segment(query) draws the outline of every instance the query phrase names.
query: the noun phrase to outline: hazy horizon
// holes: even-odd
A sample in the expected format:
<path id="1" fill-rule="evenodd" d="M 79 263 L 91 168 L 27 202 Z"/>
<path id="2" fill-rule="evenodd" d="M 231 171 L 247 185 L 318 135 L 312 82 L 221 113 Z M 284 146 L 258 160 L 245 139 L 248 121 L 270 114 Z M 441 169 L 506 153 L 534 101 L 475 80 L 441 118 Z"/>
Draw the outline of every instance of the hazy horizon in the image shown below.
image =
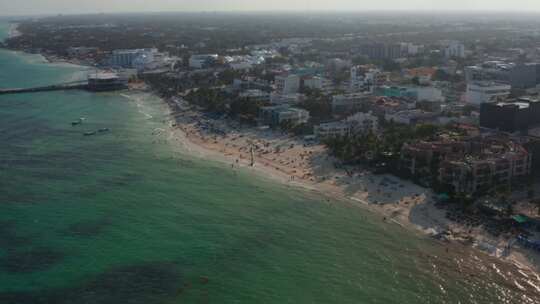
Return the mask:
<path id="1" fill-rule="evenodd" d="M 540 12 L 540 0 L 516 0 L 511 2 L 499 0 L 455 0 L 451 2 L 445 1 L 423 0 L 410 0 L 406 2 L 398 0 L 381 0 L 376 2 L 361 0 L 336 0 L 330 3 L 323 0 L 275 0 L 271 2 L 240 0 L 156 0 L 152 1 L 136 0 L 104 0 L 82 1 L 56 0 L 21 0 L 15 3 L 11 0 L 0 0 L 0 14 L 5 16 L 16 15 L 65 14 L 110 13 L 172 12 L 199 12 L 203 11 L 238 12 L 290 11 L 294 12 L 313 11 L 344 12 L 400 11 L 419 12 L 433 11 L 440 12 L 509 12 L 513 13 L 522 12 Z"/>

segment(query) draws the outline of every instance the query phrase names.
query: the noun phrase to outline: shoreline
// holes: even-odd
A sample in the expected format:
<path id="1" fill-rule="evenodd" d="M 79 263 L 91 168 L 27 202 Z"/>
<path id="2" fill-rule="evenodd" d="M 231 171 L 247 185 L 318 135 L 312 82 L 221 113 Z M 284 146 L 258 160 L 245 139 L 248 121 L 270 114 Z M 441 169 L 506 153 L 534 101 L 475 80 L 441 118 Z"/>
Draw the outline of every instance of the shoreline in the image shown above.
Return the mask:
<path id="1" fill-rule="evenodd" d="M 441 244 L 459 244 L 470 247 L 536 275 L 540 272 L 540 257 L 529 250 L 513 247 L 506 251 L 509 240 L 503 237 L 493 238 L 480 228 L 469 228 L 446 219 L 446 210 L 436 207 L 431 190 L 391 175 L 376 175 L 367 170 L 329 166 L 336 161 L 327 155 L 323 145 L 304 146 L 300 140 L 269 130 L 262 131 L 247 127 L 236 127 L 235 123 L 226 119 L 212 120 L 205 118 L 202 113 L 186 108 L 177 112 L 178 101 L 162 99 L 168 104 L 169 128 L 168 141 L 189 154 L 198 158 L 209 159 L 227 165 L 233 169 L 255 174 L 287 186 L 299 188 L 322 196 L 328 199 L 343 201 L 362 208 L 382 217 L 383 221 L 397 225 L 423 236 L 432 237 Z M 218 135 L 200 123 L 206 119 L 221 126 L 231 124 L 235 125 L 226 135 Z M 246 142 L 256 143 L 254 167 L 250 167 L 250 154 Z M 268 147 L 284 146 L 285 142 L 293 152 L 281 151 L 277 153 L 268 152 Z M 308 157 L 317 159 L 310 162 L 300 162 Z M 266 150 L 260 147 L 261 142 L 268 145 Z"/>
<path id="2" fill-rule="evenodd" d="M 327 198 L 346 202 L 364 209 L 382 217 L 385 222 L 395 224 L 421 235 L 438 239 L 441 244 L 459 244 L 470 247 L 538 276 L 540 272 L 540 254 L 518 247 L 505 250 L 509 241 L 502 237 L 496 238 L 490 236 L 479 228 L 471 229 L 447 219 L 445 215 L 446 211 L 435 206 L 431 189 L 421 187 L 410 182 L 388 174 L 376 175 L 368 170 L 355 167 L 336 167 L 337 160 L 330 156 L 321 144 L 306 147 L 302 140 L 275 131 L 259 130 L 254 127 L 245 127 L 225 118 L 219 119 L 207 119 L 202 112 L 193 109 L 185 103 L 180 111 L 178 100 L 160 97 L 147 83 L 143 89 L 136 87 L 129 91 L 150 93 L 165 102 L 169 119 L 169 129 L 168 142 L 174 142 L 183 151 L 195 157 L 212 160 L 266 178 L 287 186 L 299 188 Z M 92 66 L 80 61 L 67 59 L 48 54 L 39 53 L 48 64 L 64 64 L 87 68 Z M 201 119 L 211 125 L 217 124 L 228 131 L 224 135 L 209 131 L 208 125 L 200 124 Z M 256 143 L 255 166 L 251 167 L 247 142 Z M 261 144 L 280 148 L 278 153 L 260 147 Z"/>

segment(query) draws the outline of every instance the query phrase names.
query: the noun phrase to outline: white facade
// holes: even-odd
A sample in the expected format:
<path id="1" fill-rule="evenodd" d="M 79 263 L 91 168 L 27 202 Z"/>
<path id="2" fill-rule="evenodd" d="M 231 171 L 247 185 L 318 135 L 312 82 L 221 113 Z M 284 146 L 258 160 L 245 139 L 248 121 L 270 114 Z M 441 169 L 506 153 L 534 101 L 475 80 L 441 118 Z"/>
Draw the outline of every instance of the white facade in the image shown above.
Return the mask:
<path id="1" fill-rule="evenodd" d="M 444 54 L 446 58 L 450 58 L 454 57 L 461 58 L 465 58 L 465 48 L 464 44 L 458 41 L 450 41 L 444 50 Z"/>
<path id="2" fill-rule="evenodd" d="M 349 117 L 343 121 L 324 123 L 314 127 L 314 132 L 315 136 L 319 138 L 340 137 L 356 134 L 365 134 L 371 132 L 375 133 L 378 128 L 378 122 L 377 117 L 369 113 L 357 113 L 354 115 Z"/>
<path id="3" fill-rule="evenodd" d="M 415 87 L 410 89 L 416 96 L 417 100 L 420 101 L 441 102 L 445 101 L 441 90 L 437 88 L 433 87 L 423 87 L 419 86 L 421 87 Z"/>
<path id="4" fill-rule="evenodd" d="M 150 49 L 136 49 L 114 50 L 110 59 L 110 65 L 127 68 L 136 68 L 137 63 L 142 61 L 146 63 L 154 61 L 154 55 L 158 54 L 158 50 L 154 48 Z"/>
<path id="5" fill-rule="evenodd" d="M 350 125 L 344 122 L 339 121 L 335 122 L 324 123 L 314 127 L 314 135 L 318 138 L 344 137 L 350 134 Z"/>
<path id="6" fill-rule="evenodd" d="M 510 85 L 492 82 L 472 82 L 467 85 L 466 100 L 469 104 L 478 105 L 488 102 L 494 102 L 501 98 L 503 99 L 509 96 L 511 87 Z"/>
<path id="7" fill-rule="evenodd" d="M 313 77 L 311 77 L 304 79 L 303 84 L 304 82 L 304 87 L 311 89 L 315 89 L 322 90 L 323 86 L 323 80 L 321 77 L 315 76 Z"/>
<path id="8" fill-rule="evenodd" d="M 297 93 L 300 87 L 300 77 L 297 75 L 285 75 L 281 76 L 276 76 L 275 79 L 275 84 L 277 93 L 283 95 Z"/>
<path id="9" fill-rule="evenodd" d="M 422 52 L 424 47 L 423 45 L 416 45 L 412 43 L 402 43 L 401 45 L 402 53 L 404 53 L 408 55 L 412 55 L 413 56 L 418 54 Z"/>

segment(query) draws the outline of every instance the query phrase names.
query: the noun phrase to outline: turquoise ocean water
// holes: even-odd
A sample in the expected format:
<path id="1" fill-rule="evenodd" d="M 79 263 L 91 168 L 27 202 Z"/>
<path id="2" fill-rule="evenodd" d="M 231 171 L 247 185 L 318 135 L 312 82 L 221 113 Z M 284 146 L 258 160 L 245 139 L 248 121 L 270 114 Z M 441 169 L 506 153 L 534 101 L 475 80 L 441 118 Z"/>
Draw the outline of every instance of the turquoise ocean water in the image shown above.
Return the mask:
<path id="1" fill-rule="evenodd" d="M 459 247 L 451 247 L 449 254 L 443 245 L 392 224 L 383 223 L 378 216 L 343 202 L 327 202 L 324 198 L 241 172 L 235 173 L 226 166 L 179 153 L 154 130 L 167 127 L 163 101 L 148 95 L 127 96 L 132 93 L 94 93 L 70 91 L 0 96 L 0 303 L 146 303 L 446 303 L 536 303 L 539 294 L 514 268 L 478 253 Z M 79 78 L 85 71 L 80 67 L 45 63 L 40 56 L 0 50 L 0 88 L 21 87 L 48 84 Z M 86 137 L 81 133 L 108 127 L 112 132 Z M 0 22 L 0 39 L 6 36 L 8 25 Z M 85 116 L 84 124 L 73 127 L 69 122 Z"/>

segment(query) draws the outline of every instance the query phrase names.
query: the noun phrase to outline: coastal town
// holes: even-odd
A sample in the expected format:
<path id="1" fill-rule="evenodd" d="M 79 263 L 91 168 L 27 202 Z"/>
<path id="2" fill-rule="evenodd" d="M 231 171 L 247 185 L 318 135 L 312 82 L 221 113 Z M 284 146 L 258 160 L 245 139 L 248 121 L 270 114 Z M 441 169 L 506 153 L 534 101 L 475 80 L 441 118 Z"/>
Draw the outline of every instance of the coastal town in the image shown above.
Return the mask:
<path id="1" fill-rule="evenodd" d="M 204 15 L 176 19 L 168 15 L 159 20 L 144 16 L 129 19 L 119 16 L 95 15 L 78 18 L 63 16 L 15 21 L 10 39 L 1 44 L 5 48 L 41 54 L 51 61 L 63 61 L 91 67 L 97 71 L 90 78 L 96 91 L 124 88 L 134 91 L 150 91 L 162 97 L 170 107 L 170 140 L 202 155 L 217 157 L 233 169 L 248 168 L 290 184 L 321 192 L 331 197 L 342 198 L 382 213 L 382 220 L 416 227 L 443 242 L 453 241 L 469 244 L 501 258 L 512 257 L 522 262 L 525 257 L 539 265 L 540 257 L 540 66 L 540 34 L 523 20 L 501 21 L 447 20 L 441 21 L 387 20 L 382 16 L 354 24 L 352 15 L 339 20 L 326 20 L 324 15 L 306 19 L 292 16 L 285 18 L 261 16 L 258 21 L 227 16 L 214 18 Z M 325 19 L 324 26 L 316 22 Z"/>

